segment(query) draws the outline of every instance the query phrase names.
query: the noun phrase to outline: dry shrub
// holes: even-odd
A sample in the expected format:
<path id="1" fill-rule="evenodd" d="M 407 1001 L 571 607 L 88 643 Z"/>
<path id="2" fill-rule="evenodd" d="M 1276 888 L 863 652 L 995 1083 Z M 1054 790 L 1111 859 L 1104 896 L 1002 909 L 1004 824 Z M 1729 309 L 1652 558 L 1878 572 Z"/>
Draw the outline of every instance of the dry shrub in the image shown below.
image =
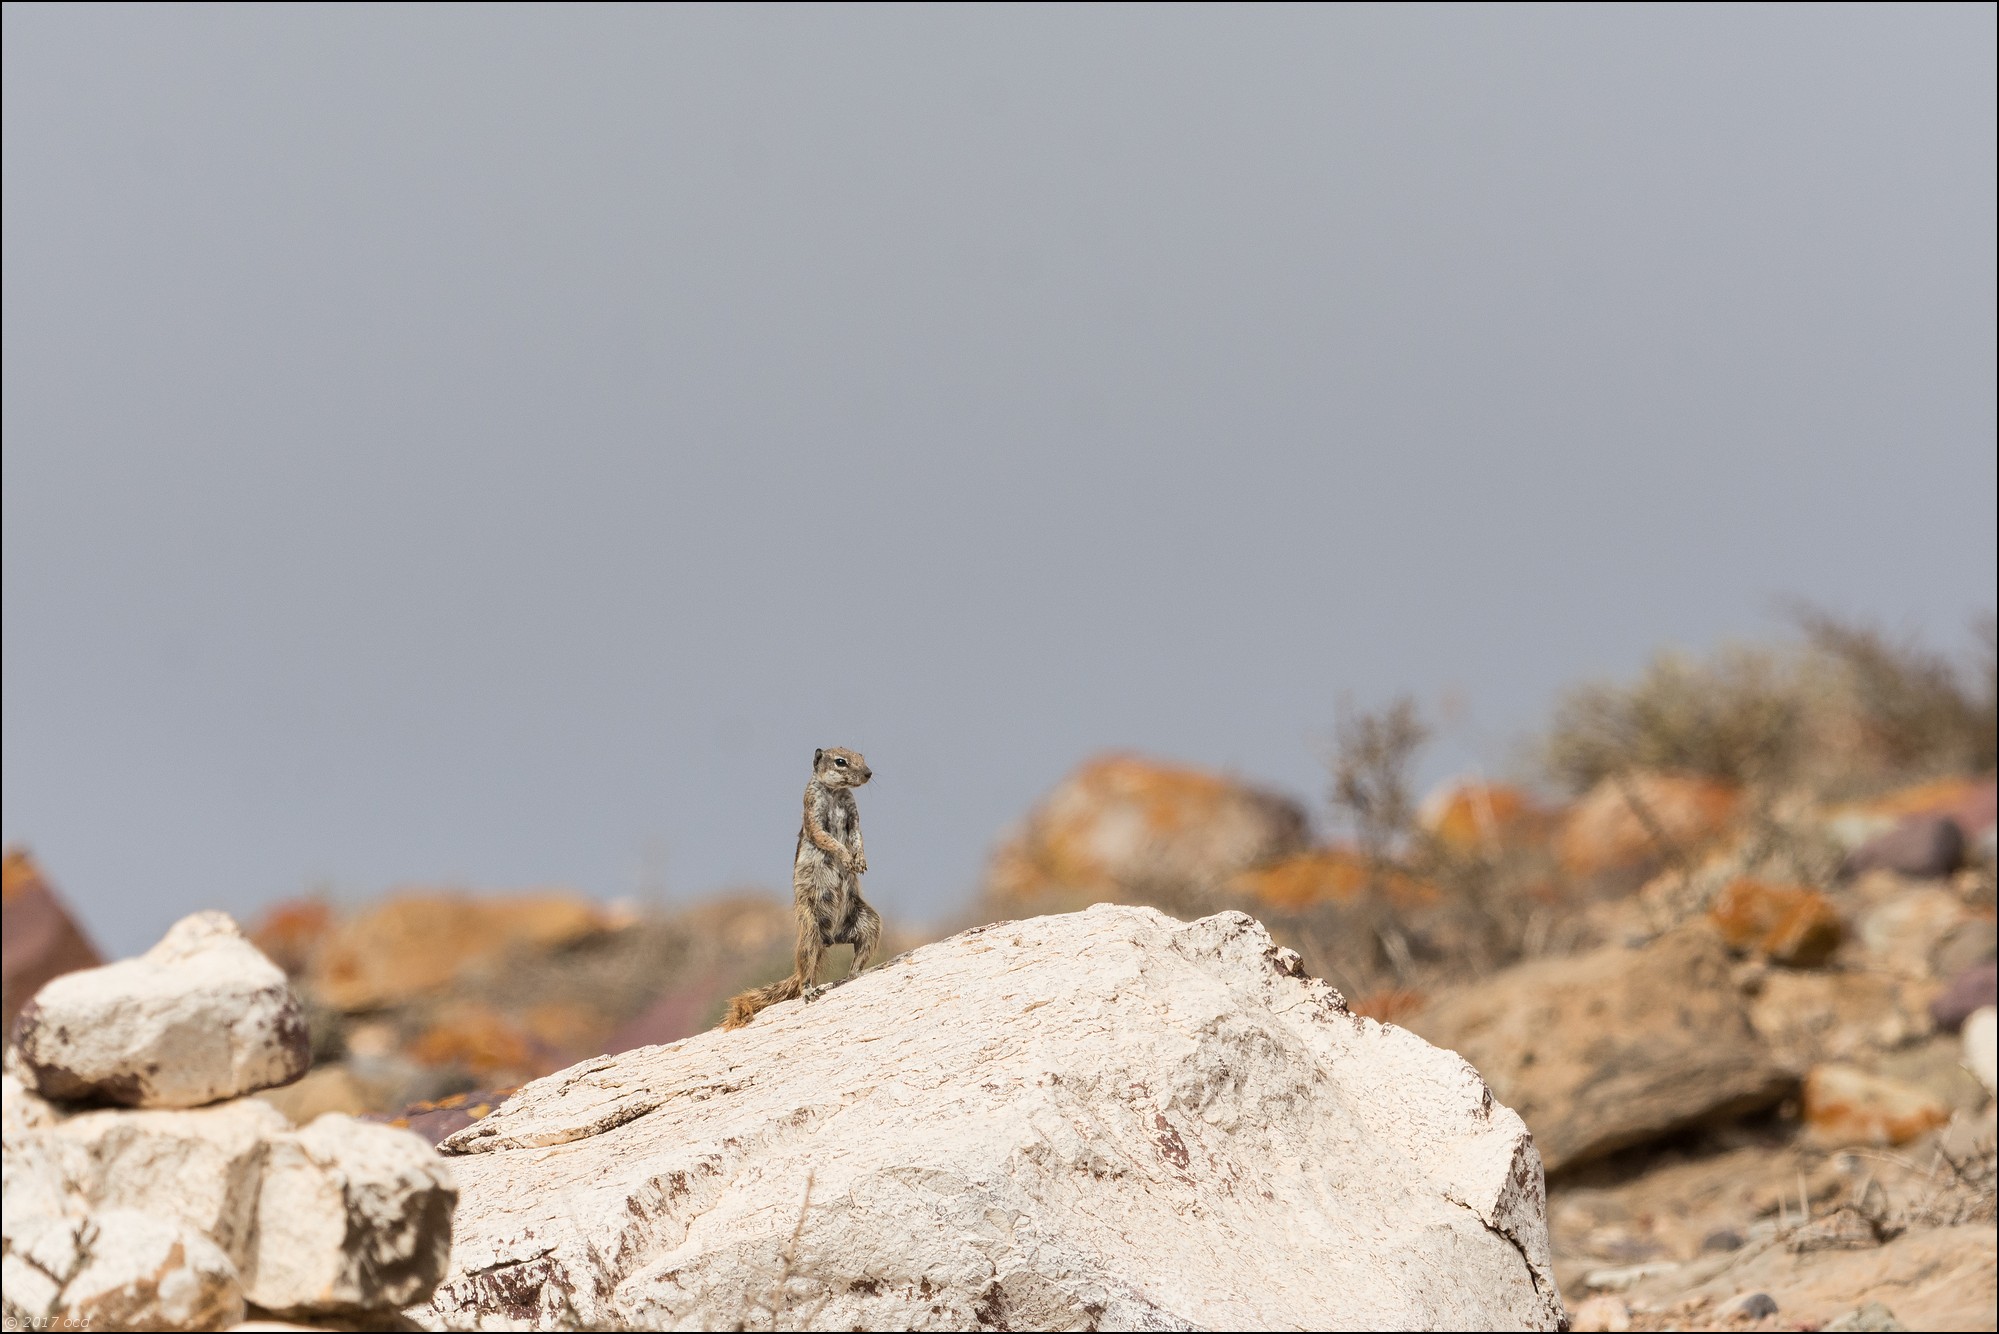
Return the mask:
<path id="1" fill-rule="evenodd" d="M 1671 653 L 1659 655 L 1634 683 L 1577 686 L 1561 699 L 1542 749 L 1545 768 L 1559 784 L 1579 794 L 1611 775 L 1641 771 L 1687 773 L 1742 786 L 1804 786 L 1826 791 L 1865 788 L 1932 774 L 1980 772 L 1993 767 L 1995 748 L 1995 678 L 1991 617 L 1978 623 L 1979 650 L 1967 663 L 1808 606 L 1791 612 L 1803 642 L 1780 648 L 1728 647 L 1706 659 Z"/>
<path id="2" fill-rule="evenodd" d="M 1980 644 L 1968 663 L 1960 663 L 1909 640 L 1894 640 L 1875 627 L 1842 621 L 1816 608 L 1804 607 L 1793 613 L 1806 638 L 1812 666 L 1833 676 L 1831 690 L 1862 750 L 1861 759 L 1892 775 L 1984 771 L 1994 766 L 1996 712 L 1992 617 L 1981 617 L 1974 630 Z"/>
<path id="3" fill-rule="evenodd" d="M 1429 735 L 1412 698 L 1403 696 L 1381 711 L 1357 711 L 1344 702 L 1335 732 L 1330 800 L 1336 816 L 1351 824 L 1364 854 L 1373 859 L 1381 859 L 1413 823 L 1416 808 L 1409 781 L 1409 766 Z"/>
<path id="4" fill-rule="evenodd" d="M 1611 775 L 1635 771 L 1671 772 L 1741 784 L 1792 764 L 1799 745 L 1803 712 L 1791 665 L 1766 650 L 1730 648 L 1705 663 L 1677 653 L 1660 653 L 1632 685 L 1591 684 L 1573 688 L 1559 701 L 1545 745 L 1547 768 L 1562 785 L 1579 795 Z"/>
<path id="5" fill-rule="evenodd" d="M 1418 827 L 1409 771 L 1430 733 L 1413 700 L 1405 696 L 1378 710 L 1359 710 L 1344 700 L 1330 756 L 1329 803 L 1336 821 L 1352 831 L 1358 850 L 1324 849 L 1241 880 L 1257 883 L 1261 912 L 1278 936 L 1300 951 L 1310 969 L 1350 994 L 1378 1000 L 1484 975 L 1529 953 L 1567 950 L 1574 943 L 1556 903 L 1550 858 L 1541 840 L 1482 839 L 1469 846 Z M 1307 882 L 1289 893 L 1285 876 Z"/>

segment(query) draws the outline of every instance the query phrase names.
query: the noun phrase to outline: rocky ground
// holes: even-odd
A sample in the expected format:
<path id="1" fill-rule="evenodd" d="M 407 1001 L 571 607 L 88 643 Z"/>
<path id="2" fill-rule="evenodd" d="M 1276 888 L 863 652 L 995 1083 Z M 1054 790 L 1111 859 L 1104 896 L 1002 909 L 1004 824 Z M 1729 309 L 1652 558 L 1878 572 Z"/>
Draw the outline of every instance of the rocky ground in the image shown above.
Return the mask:
<path id="1" fill-rule="evenodd" d="M 1051 792 L 996 851 L 978 920 L 1029 919 L 1104 902 L 1157 907 L 1184 921 L 1241 909 L 1362 1014 L 1464 1055 L 1526 1126 L 1547 1169 L 1548 1267 L 1577 1329 L 1991 1329 L 1994 1319 L 1994 779 L 1986 773 L 1877 784 L 1861 793 L 1749 785 L 1664 770 L 1620 770 L 1561 804 L 1504 784 L 1460 783 L 1436 793 L 1394 841 L 1317 842 L 1301 805 L 1214 774 L 1118 755 L 1088 763 Z M 409 890 L 344 913 L 312 900 L 280 905 L 248 931 L 299 1000 L 265 1071 L 245 1076 L 224 1053 L 168 1071 L 71 1071 L 103 1101 L 192 1106 L 159 1081 L 225 1084 L 279 1116 L 250 1139 L 261 1144 L 330 1110 L 468 1144 L 545 1106 L 548 1085 L 518 1086 L 592 1058 L 643 1052 L 708 1031 L 730 992 L 782 974 L 789 962 L 789 910 L 779 899 L 745 893 L 672 914 L 621 913 L 566 894 L 496 895 Z M 32 1054 L 36 990 L 98 960 L 33 862 L 17 851 L 6 859 L 6 1017 L 27 1007 L 11 1061 Z M 950 1310 L 988 1324 L 975 1294 Z"/>
<path id="2" fill-rule="evenodd" d="M 1567 807 L 1545 807 L 1516 787 L 1457 784 L 1426 802 L 1413 853 L 1371 859 L 1352 846 L 1308 844 L 1299 810 L 1211 775 L 1119 757 L 1082 768 L 1038 808 L 998 854 L 988 892 L 994 913 L 1070 907 L 1081 897 L 1159 903 L 1185 915 L 1229 906 L 1251 910 L 1366 1011 L 1466 1055 L 1533 1131 L 1549 1171 L 1550 1228 L 1557 1276 L 1578 1329 L 1994 1327 L 1994 788 L 1990 777 L 1929 781 L 1842 803 L 1751 793 L 1709 780 L 1641 773 L 1606 782 Z"/>

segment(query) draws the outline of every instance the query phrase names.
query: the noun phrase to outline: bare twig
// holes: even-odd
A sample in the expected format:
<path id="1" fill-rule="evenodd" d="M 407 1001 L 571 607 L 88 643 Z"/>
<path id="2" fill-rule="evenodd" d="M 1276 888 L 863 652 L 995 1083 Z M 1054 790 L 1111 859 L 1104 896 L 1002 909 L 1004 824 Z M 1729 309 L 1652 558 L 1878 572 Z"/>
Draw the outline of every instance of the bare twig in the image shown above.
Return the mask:
<path id="1" fill-rule="evenodd" d="M 768 1298 L 749 1298 L 749 1306 L 767 1315 L 773 1331 L 780 1327 L 781 1318 L 791 1307 L 789 1283 L 801 1273 L 797 1258 L 798 1246 L 805 1227 L 815 1181 L 815 1174 L 808 1171 L 798 1215 L 791 1232 L 779 1253 L 780 1264 Z M 820 1294 L 818 1301 L 800 1323 L 801 1328 L 808 1327 L 832 1295 L 829 1289 Z M 749 1326 L 747 1308 L 732 1327 L 738 1331 L 746 1330 Z"/>

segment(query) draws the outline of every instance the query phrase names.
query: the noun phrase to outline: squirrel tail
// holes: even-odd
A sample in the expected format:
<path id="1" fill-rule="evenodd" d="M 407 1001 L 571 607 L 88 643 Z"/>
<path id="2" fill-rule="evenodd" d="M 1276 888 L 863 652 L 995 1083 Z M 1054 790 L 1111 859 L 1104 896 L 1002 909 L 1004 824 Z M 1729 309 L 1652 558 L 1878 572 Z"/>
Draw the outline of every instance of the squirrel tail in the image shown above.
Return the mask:
<path id="1" fill-rule="evenodd" d="M 803 989 L 799 978 L 795 974 L 771 985 L 741 993 L 731 1000 L 721 1026 L 725 1030 L 737 1029 L 748 1024 L 759 1011 L 780 1001 L 799 998 Z"/>

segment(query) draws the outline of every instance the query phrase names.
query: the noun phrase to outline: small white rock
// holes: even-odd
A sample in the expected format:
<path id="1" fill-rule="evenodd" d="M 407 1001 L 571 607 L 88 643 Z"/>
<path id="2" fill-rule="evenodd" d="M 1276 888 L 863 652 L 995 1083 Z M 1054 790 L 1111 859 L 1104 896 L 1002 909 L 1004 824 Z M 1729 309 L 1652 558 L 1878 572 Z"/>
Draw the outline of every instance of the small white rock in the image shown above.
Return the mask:
<path id="1" fill-rule="evenodd" d="M 1991 1095 L 1999 1095 L 1999 1049 L 1999 1018 L 1999 1010 L 1992 1006 L 1985 1006 L 1973 1012 L 1964 1022 L 1962 1032 L 1965 1054 L 1964 1063 L 1975 1074 Z"/>
<path id="2" fill-rule="evenodd" d="M 1597 1269 L 1588 1272 L 1581 1278 L 1581 1286 L 1587 1290 L 1601 1292 L 1619 1292 L 1626 1291 L 1649 1279 L 1673 1273 L 1681 1267 L 1678 1262 L 1662 1261 L 1627 1266 Z"/>
<path id="3" fill-rule="evenodd" d="M 1583 1299 L 1571 1312 L 1571 1328 L 1579 1334 L 1624 1334 L 1632 1328 L 1631 1313 L 1626 1303 L 1614 1296 L 1602 1294 Z"/>
<path id="4" fill-rule="evenodd" d="M 180 920 L 154 948 L 141 957 L 68 974 L 48 982 L 22 1012 L 15 1028 L 20 1070 L 44 1098 L 146 1107 L 192 1107 L 290 1082 L 309 1065 L 309 1041 L 301 1009 L 281 970 L 262 955 L 225 913 L 205 911 Z"/>
<path id="5" fill-rule="evenodd" d="M 1722 1303 L 1715 1311 L 1715 1319 L 1729 1321 L 1744 1320 L 1753 1321 L 1778 1313 L 1778 1304 L 1767 1293 L 1760 1291 L 1751 1291 L 1738 1294 Z"/>

